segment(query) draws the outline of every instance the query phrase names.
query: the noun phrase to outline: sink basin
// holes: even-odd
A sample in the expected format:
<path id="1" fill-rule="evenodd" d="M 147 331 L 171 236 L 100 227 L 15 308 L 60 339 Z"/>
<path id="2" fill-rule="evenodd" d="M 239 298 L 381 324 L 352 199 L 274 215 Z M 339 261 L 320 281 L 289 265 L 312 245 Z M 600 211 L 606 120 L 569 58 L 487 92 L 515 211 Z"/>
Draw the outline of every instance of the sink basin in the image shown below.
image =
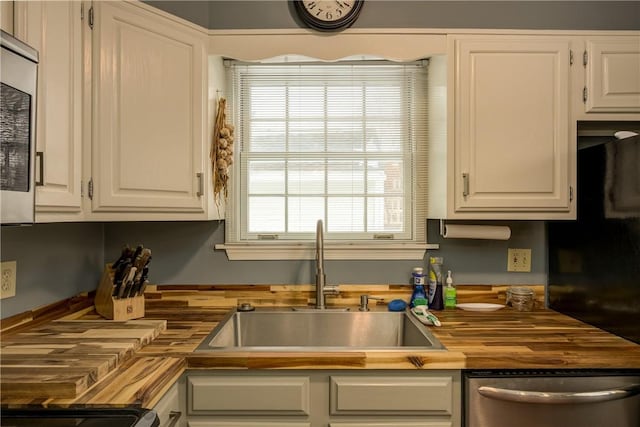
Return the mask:
<path id="1" fill-rule="evenodd" d="M 431 350 L 443 350 L 444 346 L 435 338 L 427 328 L 406 312 L 351 312 L 270 310 L 266 309 L 252 312 L 231 312 L 218 324 L 195 351 L 317 351 L 410 350 L 420 351 Z"/>

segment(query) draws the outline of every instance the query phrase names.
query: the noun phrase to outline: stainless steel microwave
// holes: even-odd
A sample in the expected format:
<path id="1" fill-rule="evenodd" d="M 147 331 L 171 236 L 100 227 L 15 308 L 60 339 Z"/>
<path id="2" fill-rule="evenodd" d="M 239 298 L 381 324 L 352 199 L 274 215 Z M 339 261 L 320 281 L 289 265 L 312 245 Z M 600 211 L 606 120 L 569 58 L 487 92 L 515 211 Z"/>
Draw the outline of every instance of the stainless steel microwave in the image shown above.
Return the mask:
<path id="1" fill-rule="evenodd" d="M 36 149 L 35 144 L 38 52 L 2 30 L 1 34 L 0 89 L 0 136 L 1 140 L 0 163 L 0 224 L 25 224 L 34 222 L 35 210 L 35 161 Z"/>

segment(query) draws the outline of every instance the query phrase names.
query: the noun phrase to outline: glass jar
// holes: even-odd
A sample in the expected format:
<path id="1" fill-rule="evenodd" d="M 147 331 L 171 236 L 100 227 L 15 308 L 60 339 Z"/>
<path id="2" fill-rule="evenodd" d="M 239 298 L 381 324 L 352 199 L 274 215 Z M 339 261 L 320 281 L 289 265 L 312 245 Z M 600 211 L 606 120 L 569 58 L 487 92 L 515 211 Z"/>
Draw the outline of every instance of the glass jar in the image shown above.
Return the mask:
<path id="1" fill-rule="evenodd" d="M 506 296 L 506 304 L 511 306 L 518 311 L 532 311 L 535 304 L 535 292 L 531 289 L 527 287 L 518 286 L 512 286 L 507 289 Z"/>

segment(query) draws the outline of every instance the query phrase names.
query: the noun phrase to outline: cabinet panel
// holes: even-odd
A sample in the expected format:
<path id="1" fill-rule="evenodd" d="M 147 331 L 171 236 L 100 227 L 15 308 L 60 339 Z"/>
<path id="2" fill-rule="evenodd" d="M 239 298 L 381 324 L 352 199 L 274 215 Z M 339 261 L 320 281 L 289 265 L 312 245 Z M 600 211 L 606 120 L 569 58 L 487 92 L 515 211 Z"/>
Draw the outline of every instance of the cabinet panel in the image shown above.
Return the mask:
<path id="1" fill-rule="evenodd" d="M 160 422 L 159 427 L 177 427 L 184 424 L 184 419 L 185 415 L 181 412 L 180 405 L 180 396 L 178 382 L 171 387 L 153 409 L 155 410 Z"/>
<path id="2" fill-rule="evenodd" d="M 42 183 L 36 189 L 36 221 L 63 220 L 77 220 L 82 210 L 81 198 L 82 88 L 81 2 L 50 2 L 19 2 L 15 4 L 16 20 L 15 30 L 17 36 L 39 51 L 38 79 L 38 105 L 36 139 L 38 157 L 36 167 L 36 180 Z"/>
<path id="3" fill-rule="evenodd" d="M 586 40 L 587 62 L 587 91 L 586 112 L 640 112 L 640 37 L 636 36 L 626 37 L 606 37 Z"/>
<path id="4" fill-rule="evenodd" d="M 455 212 L 568 212 L 570 208 L 570 158 L 571 134 L 569 126 L 569 70 L 570 44 L 568 40 L 531 37 L 479 36 L 457 39 L 454 43 L 454 153 L 453 196 Z"/>
<path id="5" fill-rule="evenodd" d="M 92 163 L 94 186 L 93 210 L 100 212 L 136 211 L 159 212 L 204 212 L 206 186 L 204 113 L 206 108 L 204 36 L 189 28 L 180 26 L 171 20 L 126 3 L 94 2 L 96 10 L 93 51 L 94 113 L 93 158 Z"/>
<path id="6" fill-rule="evenodd" d="M 445 421 L 435 421 L 413 422 L 395 422 L 392 421 L 388 422 L 383 422 L 381 423 L 377 422 L 373 423 L 369 422 L 363 423 L 335 422 L 330 423 L 328 427 L 452 427 L 452 423 Z"/>
<path id="7" fill-rule="evenodd" d="M 450 415 L 452 411 L 453 399 L 453 378 L 444 376 L 440 377 L 423 378 L 417 377 L 377 377 L 373 376 L 361 377 L 351 377 L 331 376 L 331 388 L 330 411 L 331 415 L 360 414 L 408 413 L 443 414 Z"/>
<path id="8" fill-rule="evenodd" d="M 13 17 L 14 9 L 14 2 L 10 0 L 4 0 L 0 2 L 0 29 L 10 34 L 14 34 L 14 15 Z"/>
<path id="9" fill-rule="evenodd" d="M 214 377 L 188 377 L 188 406 L 190 414 L 207 413 L 248 415 L 257 414 L 288 415 L 308 415 L 310 410 L 309 377 L 283 377 L 279 376 L 259 377 L 246 377 L 216 376 Z"/>
<path id="10" fill-rule="evenodd" d="M 297 422 L 262 422 L 258 421 L 244 422 L 222 421 L 213 421 L 207 420 L 205 421 L 189 421 L 188 427 L 311 427 L 311 423 Z"/>

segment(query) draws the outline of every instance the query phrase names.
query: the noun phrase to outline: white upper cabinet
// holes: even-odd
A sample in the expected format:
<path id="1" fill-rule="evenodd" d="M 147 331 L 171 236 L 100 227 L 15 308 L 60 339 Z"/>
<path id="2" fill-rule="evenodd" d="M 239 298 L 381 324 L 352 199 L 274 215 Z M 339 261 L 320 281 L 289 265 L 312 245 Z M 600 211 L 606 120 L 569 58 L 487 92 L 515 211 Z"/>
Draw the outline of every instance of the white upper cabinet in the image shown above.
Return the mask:
<path id="1" fill-rule="evenodd" d="M 9 0 L 2 0 L 0 3 L 0 29 L 10 34 L 14 34 L 14 15 L 13 17 L 14 9 L 14 2 Z"/>
<path id="2" fill-rule="evenodd" d="M 82 219 L 81 181 L 82 119 L 82 27 L 80 2 L 45 1 L 15 2 L 15 35 L 39 51 L 38 77 L 38 98 L 36 140 L 37 147 L 36 178 L 39 184 L 36 189 L 36 222 L 75 220 Z"/>
<path id="3" fill-rule="evenodd" d="M 635 36 L 613 36 L 587 37 L 586 41 L 584 62 L 586 68 L 585 111 L 589 113 L 627 113 L 640 112 L 640 35 Z"/>
<path id="4" fill-rule="evenodd" d="M 206 219 L 209 212 L 206 195 L 210 185 L 207 132 L 207 58 L 205 52 L 205 34 L 189 26 L 142 6 L 126 2 L 94 2 L 94 22 L 92 52 L 93 124 L 91 166 L 93 185 L 92 218 L 117 219 Z"/>
<path id="5" fill-rule="evenodd" d="M 542 219 L 575 217 L 575 211 L 571 198 L 575 177 L 575 132 L 570 125 L 569 95 L 570 91 L 570 40 L 562 37 L 489 35 L 450 36 L 449 45 L 447 167 L 446 209 L 439 209 L 444 217 L 463 219 Z M 435 205 L 431 211 L 438 211 Z"/>

